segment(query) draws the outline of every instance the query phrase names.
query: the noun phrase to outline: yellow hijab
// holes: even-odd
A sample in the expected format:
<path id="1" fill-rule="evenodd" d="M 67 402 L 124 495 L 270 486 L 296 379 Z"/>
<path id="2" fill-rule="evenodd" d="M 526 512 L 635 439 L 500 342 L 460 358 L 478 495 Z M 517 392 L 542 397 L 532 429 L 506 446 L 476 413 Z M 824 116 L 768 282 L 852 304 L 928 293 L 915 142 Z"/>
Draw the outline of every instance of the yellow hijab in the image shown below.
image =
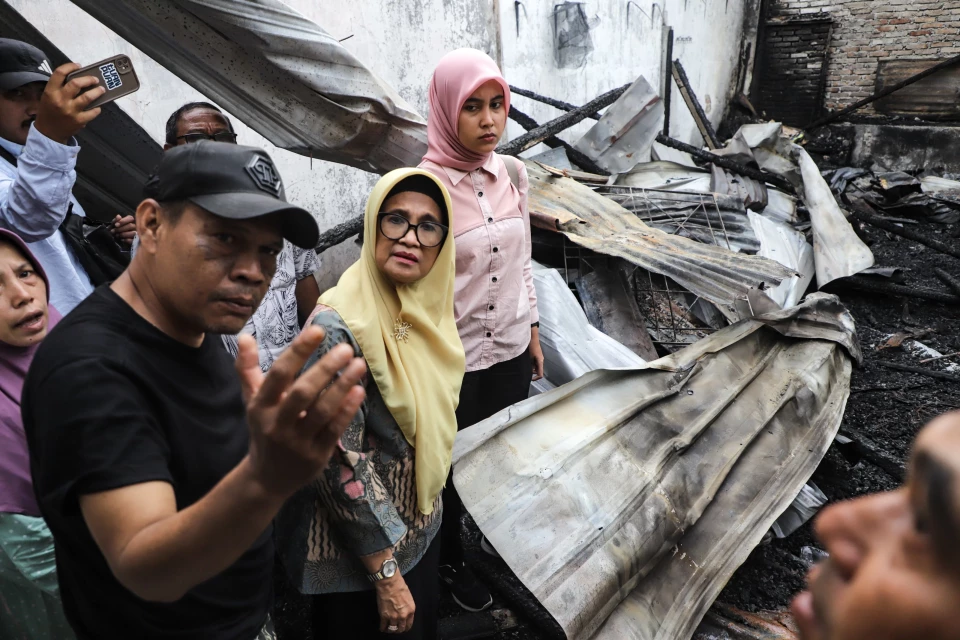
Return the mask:
<path id="1" fill-rule="evenodd" d="M 320 303 L 335 309 L 350 329 L 362 350 L 369 370 L 389 410 L 415 452 L 415 471 L 418 505 L 422 513 L 429 514 L 446 481 L 451 463 L 452 448 L 457 429 L 455 413 L 465 367 L 465 356 L 454 318 L 455 245 L 452 234 L 448 236 L 431 271 L 422 279 L 409 285 L 396 286 L 378 270 L 374 257 L 378 231 L 378 214 L 387 195 L 402 180 L 417 175 L 428 176 L 442 190 L 452 229 L 453 210 L 449 194 L 441 182 L 429 172 L 412 168 L 396 169 L 382 177 L 374 187 L 366 206 L 363 241 L 360 259 L 345 271 L 336 287 L 321 295 Z M 410 325 L 406 342 L 396 337 L 398 322 Z"/>

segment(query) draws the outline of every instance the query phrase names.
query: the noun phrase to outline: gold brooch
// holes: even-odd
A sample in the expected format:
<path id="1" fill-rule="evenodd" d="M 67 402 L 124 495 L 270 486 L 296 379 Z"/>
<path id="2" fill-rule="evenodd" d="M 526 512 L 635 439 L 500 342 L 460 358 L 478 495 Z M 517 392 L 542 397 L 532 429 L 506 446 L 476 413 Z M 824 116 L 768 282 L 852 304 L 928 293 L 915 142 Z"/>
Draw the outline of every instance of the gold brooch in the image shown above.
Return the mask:
<path id="1" fill-rule="evenodd" d="M 394 326 L 395 338 L 399 341 L 407 342 L 409 338 L 410 332 L 413 327 L 410 323 L 404 321 L 398 316 Z"/>

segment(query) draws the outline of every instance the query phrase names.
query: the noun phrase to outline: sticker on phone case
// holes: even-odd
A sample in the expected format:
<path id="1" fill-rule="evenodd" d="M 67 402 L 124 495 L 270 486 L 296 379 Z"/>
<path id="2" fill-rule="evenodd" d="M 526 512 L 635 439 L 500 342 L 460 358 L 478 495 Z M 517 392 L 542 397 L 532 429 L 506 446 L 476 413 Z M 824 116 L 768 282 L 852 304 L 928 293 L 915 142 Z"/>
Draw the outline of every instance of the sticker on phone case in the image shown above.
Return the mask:
<path id="1" fill-rule="evenodd" d="M 119 74 L 116 69 L 115 65 L 111 62 L 100 66 L 99 68 L 105 82 L 106 88 L 108 91 L 116 89 L 122 86 L 122 81 Z"/>

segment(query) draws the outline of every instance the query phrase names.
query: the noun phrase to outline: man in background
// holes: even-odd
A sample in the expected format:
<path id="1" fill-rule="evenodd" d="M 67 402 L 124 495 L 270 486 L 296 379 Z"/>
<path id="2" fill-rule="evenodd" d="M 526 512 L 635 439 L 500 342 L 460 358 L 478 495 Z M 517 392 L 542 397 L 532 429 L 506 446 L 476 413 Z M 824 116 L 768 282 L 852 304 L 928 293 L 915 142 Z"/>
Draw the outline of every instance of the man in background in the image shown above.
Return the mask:
<path id="1" fill-rule="evenodd" d="M 300 248 L 286 241 L 277 261 L 277 269 L 267 293 L 259 307 L 244 327 L 241 333 L 253 336 L 257 341 L 261 368 L 265 373 L 299 333 L 304 323 L 315 308 L 320 292 L 313 274 L 319 269 L 319 260 L 314 248 Z M 169 117 L 166 127 L 165 150 L 203 140 L 235 143 L 237 138 L 230 119 L 211 103 L 195 102 L 183 105 Z M 227 349 L 235 358 L 238 354 L 238 336 L 225 334 L 222 338 Z"/>

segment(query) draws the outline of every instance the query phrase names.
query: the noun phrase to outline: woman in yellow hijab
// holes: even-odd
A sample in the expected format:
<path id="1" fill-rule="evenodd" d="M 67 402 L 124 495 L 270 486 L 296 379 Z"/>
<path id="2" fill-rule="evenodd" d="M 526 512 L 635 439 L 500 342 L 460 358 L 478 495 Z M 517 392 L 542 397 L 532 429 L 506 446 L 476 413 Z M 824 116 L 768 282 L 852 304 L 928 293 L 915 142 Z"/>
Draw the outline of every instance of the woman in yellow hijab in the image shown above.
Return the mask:
<path id="1" fill-rule="evenodd" d="M 448 235 L 452 209 L 448 191 L 431 173 L 417 169 L 399 169 L 380 179 L 367 202 L 361 258 L 344 273 L 336 287 L 322 295 L 312 321 L 325 329 L 327 336 L 314 358 L 318 358 L 338 343 L 349 342 L 368 364 L 367 399 L 341 440 L 341 450 L 321 477 L 287 503 L 277 520 L 277 545 L 289 577 L 302 593 L 314 595 L 313 629 L 315 638 L 375 638 L 384 635 L 421 640 L 437 637 L 439 529 L 442 509 L 440 495 L 448 474 L 456 428 L 455 412 L 466 361 L 453 314 L 455 247 Z"/>

